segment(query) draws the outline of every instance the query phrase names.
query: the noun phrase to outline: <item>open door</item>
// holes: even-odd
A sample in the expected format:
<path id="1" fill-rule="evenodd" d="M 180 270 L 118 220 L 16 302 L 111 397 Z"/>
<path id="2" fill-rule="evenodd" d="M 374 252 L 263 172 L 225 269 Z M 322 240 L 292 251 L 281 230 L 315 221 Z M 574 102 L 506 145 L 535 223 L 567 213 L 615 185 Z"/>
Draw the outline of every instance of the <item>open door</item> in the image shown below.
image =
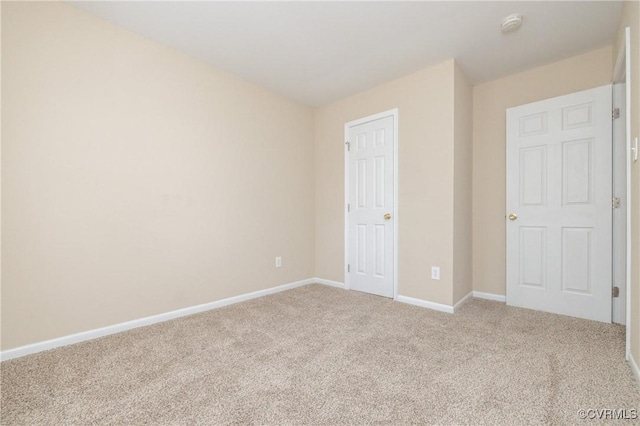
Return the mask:
<path id="1" fill-rule="evenodd" d="M 611 323 L 612 272 L 612 86 L 608 85 L 597 88 L 513 108 L 507 110 L 507 303 L 506 304 Z"/>

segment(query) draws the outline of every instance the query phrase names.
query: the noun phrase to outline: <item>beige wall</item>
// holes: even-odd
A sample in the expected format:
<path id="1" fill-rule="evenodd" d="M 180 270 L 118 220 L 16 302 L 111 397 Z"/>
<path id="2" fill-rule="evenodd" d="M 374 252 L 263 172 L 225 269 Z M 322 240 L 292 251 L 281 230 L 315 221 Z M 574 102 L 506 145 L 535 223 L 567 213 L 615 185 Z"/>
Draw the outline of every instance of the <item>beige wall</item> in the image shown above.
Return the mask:
<path id="1" fill-rule="evenodd" d="M 177 52 L 63 4 L 2 2 L 2 143 L 2 214 L 2 350 L 313 277 L 314 239 L 313 111 Z M 274 269 L 274 256 L 283 256 L 283 268 Z"/>
<path id="2" fill-rule="evenodd" d="M 460 68 L 456 64 L 454 72 L 454 160 L 454 218 L 453 301 L 454 305 L 472 291 L 472 166 L 473 148 L 472 143 L 473 111 L 472 86 Z"/>
<path id="3" fill-rule="evenodd" d="M 392 108 L 399 108 L 399 294 L 451 306 L 473 290 L 505 294 L 504 202 L 505 162 L 505 108 L 610 83 L 612 48 L 606 48 L 473 87 L 452 59 L 313 111 L 175 51 L 60 3 L 2 3 L 2 259 L 1 326 L 2 350 L 316 276 L 344 282 L 344 123 Z M 640 177 L 637 162 L 633 170 L 633 234 L 632 343 L 635 360 L 640 360 L 640 232 Z M 633 94 L 638 93 L 640 51 L 638 2 L 627 2 L 620 27 L 633 26 Z M 639 96 L 632 101 L 633 135 L 638 136 Z M 441 266 L 441 281 L 429 279 L 430 266 Z M 274 269 L 274 256 L 283 256 L 283 269 Z"/>
<path id="4" fill-rule="evenodd" d="M 459 122 L 454 127 L 454 86 L 456 81 L 460 83 L 459 102 L 466 102 L 464 114 L 470 114 L 470 90 L 462 73 L 455 68 L 454 60 L 443 63 L 317 109 L 315 125 L 316 195 L 316 276 L 344 283 L 344 124 L 350 121 L 394 108 L 399 108 L 399 149 L 398 216 L 399 226 L 398 245 L 398 294 L 447 305 L 453 304 L 454 268 L 454 131 L 459 130 L 460 146 L 464 145 L 468 136 L 464 123 Z M 457 217 L 460 234 L 459 245 L 468 232 L 464 223 L 465 194 L 458 199 L 460 211 Z M 441 266 L 441 281 L 430 280 L 430 266 Z M 470 161 L 461 150 L 457 158 L 461 166 Z M 458 183 L 462 185 L 467 178 L 461 167 Z M 470 265 L 460 274 L 460 280 L 465 280 Z M 462 263 L 468 254 L 462 252 L 457 261 Z"/>
<path id="5" fill-rule="evenodd" d="M 631 352 L 636 363 L 640 363 L 640 162 L 634 162 L 631 169 L 631 259 L 631 289 L 630 293 L 631 317 L 628 321 L 631 334 Z M 631 60 L 631 74 L 629 78 L 631 82 L 631 103 L 630 107 L 631 117 L 631 138 L 640 137 L 640 3 L 636 1 L 625 1 L 616 39 L 614 60 L 624 40 L 624 29 L 629 26 L 631 30 L 631 50 L 630 54 Z"/>
<path id="6" fill-rule="evenodd" d="M 506 160 L 505 141 L 505 110 L 511 107 L 604 85 L 611 82 L 612 47 L 608 47 L 476 86 L 473 90 L 473 264 L 473 290 L 504 295 L 506 290 L 505 265 L 506 254 L 505 205 Z"/>

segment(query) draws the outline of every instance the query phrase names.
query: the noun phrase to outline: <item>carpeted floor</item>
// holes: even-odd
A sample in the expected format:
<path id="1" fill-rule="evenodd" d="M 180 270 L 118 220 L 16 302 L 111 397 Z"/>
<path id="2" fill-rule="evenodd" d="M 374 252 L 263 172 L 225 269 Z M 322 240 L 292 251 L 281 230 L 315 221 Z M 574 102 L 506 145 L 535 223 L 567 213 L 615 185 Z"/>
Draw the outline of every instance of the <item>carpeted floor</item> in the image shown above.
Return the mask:
<path id="1" fill-rule="evenodd" d="M 473 299 L 453 315 L 403 304 L 375 296 L 317 285 L 311 285 L 255 300 L 95 340 L 1 363 L 1 424 L 294 424 L 317 425 L 354 424 L 596 424 L 600 422 L 579 419 L 578 409 L 626 409 L 629 418 L 640 406 L 640 389 L 624 359 L 624 327 L 507 307 L 500 303 Z M 616 424 L 638 424 L 640 420 L 617 420 Z"/>

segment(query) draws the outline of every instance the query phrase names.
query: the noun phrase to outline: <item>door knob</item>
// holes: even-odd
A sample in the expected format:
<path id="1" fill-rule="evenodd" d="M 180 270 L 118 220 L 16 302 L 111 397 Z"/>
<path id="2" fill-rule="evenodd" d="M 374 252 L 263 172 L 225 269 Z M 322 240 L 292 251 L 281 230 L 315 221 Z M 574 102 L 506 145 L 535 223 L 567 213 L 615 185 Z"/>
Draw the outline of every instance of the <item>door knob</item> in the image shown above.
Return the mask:
<path id="1" fill-rule="evenodd" d="M 510 219 L 508 220 L 514 221 L 518 218 L 517 214 L 513 213 L 511 213 L 512 214 L 509 214 L 508 218 Z"/>
<path id="2" fill-rule="evenodd" d="M 386 213 L 384 216 L 385 221 L 386 220 L 390 220 L 391 219 L 391 215 L 390 213 Z"/>

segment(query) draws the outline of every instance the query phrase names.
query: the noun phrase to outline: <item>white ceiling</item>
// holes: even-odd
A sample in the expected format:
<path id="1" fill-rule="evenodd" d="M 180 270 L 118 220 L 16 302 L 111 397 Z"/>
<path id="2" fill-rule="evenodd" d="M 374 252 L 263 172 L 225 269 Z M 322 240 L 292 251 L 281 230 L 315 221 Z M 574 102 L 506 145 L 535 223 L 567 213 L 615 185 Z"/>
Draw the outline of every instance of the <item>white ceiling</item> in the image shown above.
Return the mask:
<path id="1" fill-rule="evenodd" d="M 156 2 L 72 1 L 73 5 L 118 25 L 172 47 L 307 105 L 319 106 L 454 57 L 471 81 L 476 84 L 611 44 L 614 39 L 622 5 L 620 1 L 530 1 L 464 2 L 452 1 L 400 2 Z M 502 35 L 500 29 L 502 18 L 511 13 L 521 13 L 524 17 L 523 27 L 516 33 Z"/>

